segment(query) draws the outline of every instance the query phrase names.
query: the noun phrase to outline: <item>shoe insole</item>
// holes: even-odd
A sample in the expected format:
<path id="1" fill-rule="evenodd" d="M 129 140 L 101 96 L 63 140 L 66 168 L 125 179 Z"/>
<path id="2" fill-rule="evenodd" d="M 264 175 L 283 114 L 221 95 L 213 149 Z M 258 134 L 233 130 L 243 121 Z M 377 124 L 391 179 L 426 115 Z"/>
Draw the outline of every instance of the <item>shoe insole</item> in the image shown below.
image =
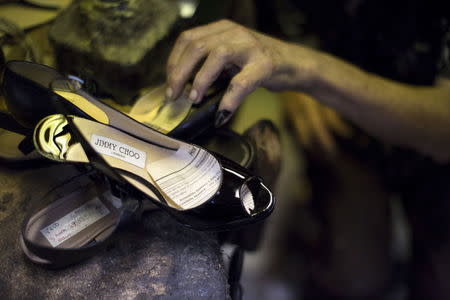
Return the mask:
<path id="1" fill-rule="evenodd" d="M 109 126 L 82 118 L 70 117 L 73 123 L 84 138 L 103 160 L 118 171 L 120 175 L 137 188 L 152 198 L 164 202 L 175 209 L 184 210 L 196 207 L 204 203 L 217 193 L 221 185 L 222 179 L 222 169 L 216 158 L 204 149 L 165 136 L 155 131 L 151 131 L 155 136 L 155 140 L 164 141 L 163 145 L 156 143 L 152 144 L 141 140 Z M 73 139 L 73 134 L 66 131 L 68 126 L 65 117 L 61 115 L 54 115 L 46 118 L 38 125 L 35 134 L 35 140 L 39 150 L 42 154 L 51 158 L 72 162 L 89 162 L 82 145 Z M 155 187 L 164 198 L 160 200 L 150 187 Z M 168 144 L 175 147 L 167 147 Z"/>
<path id="2" fill-rule="evenodd" d="M 178 126 L 188 115 L 191 110 L 193 103 L 185 94 L 185 93 L 177 99 L 172 101 L 166 100 L 165 91 L 165 86 L 161 86 L 145 94 L 137 100 L 131 109 L 128 115 L 132 118 L 162 133 L 167 134 Z"/>
<path id="3" fill-rule="evenodd" d="M 122 208 L 120 199 L 113 197 L 108 190 L 100 194 L 96 186 L 92 185 L 80 187 L 77 190 L 69 192 L 40 211 L 31 217 L 27 223 L 24 238 L 40 246 L 63 248 L 79 248 L 95 241 L 101 241 L 112 233 L 117 226 Z"/>
<path id="4" fill-rule="evenodd" d="M 127 132 L 133 132 L 133 135 L 139 138 L 150 142 L 159 144 L 171 148 L 177 147 L 178 145 L 170 139 L 165 138 L 163 135 L 154 134 L 151 130 L 143 130 L 143 125 L 129 116 L 119 112 L 113 108 L 97 99 L 80 89 L 73 91 L 70 86 L 66 84 L 68 80 L 56 80 L 51 84 L 57 94 L 69 101 L 95 120 L 104 124 L 110 125 L 117 128 L 126 128 Z"/>
<path id="5" fill-rule="evenodd" d="M 126 129 L 130 126 L 129 117 L 162 133 L 167 134 L 179 125 L 188 115 L 192 108 L 193 102 L 189 100 L 185 92 L 177 99 L 172 101 L 166 100 L 165 93 L 165 87 L 164 85 L 154 89 L 138 99 L 131 109 L 126 120 L 117 111 L 91 96 L 66 79 L 57 79 L 52 82 L 51 86 L 56 93 L 75 105 L 95 120 L 99 122 L 117 127 L 127 125 Z"/>

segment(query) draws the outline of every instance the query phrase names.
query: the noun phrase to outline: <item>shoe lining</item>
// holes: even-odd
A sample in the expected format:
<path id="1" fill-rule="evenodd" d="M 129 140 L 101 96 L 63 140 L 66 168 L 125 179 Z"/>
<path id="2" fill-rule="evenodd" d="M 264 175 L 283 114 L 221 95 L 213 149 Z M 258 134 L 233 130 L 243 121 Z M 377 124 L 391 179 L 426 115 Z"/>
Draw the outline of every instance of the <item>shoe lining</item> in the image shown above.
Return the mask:
<path id="1" fill-rule="evenodd" d="M 171 101 L 167 101 L 165 95 L 165 86 L 163 86 L 155 89 L 141 97 L 133 106 L 129 114 L 128 115 L 137 121 L 162 133 L 167 134 L 178 126 L 188 115 L 191 109 L 193 102 L 184 94 L 176 100 Z"/>
<path id="2" fill-rule="evenodd" d="M 93 186 L 88 187 L 84 186 L 60 198 L 31 217 L 27 224 L 24 238 L 38 245 L 52 248 L 65 248 L 70 249 L 82 247 L 94 241 L 101 241 L 110 235 L 117 225 L 122 208 L 112 203 L 109 199 L 113 196 L 108 192 L 99 194 L 97 189 Z"/>

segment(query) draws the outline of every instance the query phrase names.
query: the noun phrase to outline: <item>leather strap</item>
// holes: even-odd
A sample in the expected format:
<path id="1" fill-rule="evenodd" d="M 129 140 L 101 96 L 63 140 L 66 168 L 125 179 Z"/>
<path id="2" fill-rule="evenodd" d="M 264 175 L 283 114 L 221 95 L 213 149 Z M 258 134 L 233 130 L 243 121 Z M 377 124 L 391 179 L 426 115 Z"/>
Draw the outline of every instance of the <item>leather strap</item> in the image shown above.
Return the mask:
<path id="1" fill-rule="evenodd" d="M 32 132 L 32 130 L 23 126 L 16 121 L 9 113 L 2 111 L 0 111 L 0 128 L 20 134 L 25 135 L 30 135 Z"/>
<path id="2" fill-rule="evenodd" d="M 26 135 L 24 139 L 19 143 L 18 148 L 24 155 L 28 155 L 29 154 L 33 151 L 35 150 L 34 144 L 33 142 L 33 138 L 31 134 L 27 135 Z"/>
<path id="3" fill-rule="evenodd" d="M 33 141 L 32 136 L 32 130 L 23 126 L 16 121 L 11 115 L 6 112 L 0 111 L 0 128 L 22 135 L 24 135 L 24 139 L 18 144 L 18 149 L 25 155 L 31 153 L 34 149 Z"/>

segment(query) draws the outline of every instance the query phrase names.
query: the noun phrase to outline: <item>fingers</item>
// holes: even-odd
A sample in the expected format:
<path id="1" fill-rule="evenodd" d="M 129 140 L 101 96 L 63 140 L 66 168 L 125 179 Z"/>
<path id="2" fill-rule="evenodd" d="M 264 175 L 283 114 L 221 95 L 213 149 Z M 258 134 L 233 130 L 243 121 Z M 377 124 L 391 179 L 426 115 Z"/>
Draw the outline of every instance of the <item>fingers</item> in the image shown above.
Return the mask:
<path id="1" fill-rule="evenodd" d="M 182 91 L 185 85 L 192 73 L 195 68 L 200 62 L 207 54 L 209 49 L 208 41 L 204 39 L 200 39 L 195 41 L 191 43 L 185 48 L 184 52 L 179 59 L 177 64 L 168 74 L 168 84 L 171 89 L 169 97 L 173 99 L 178 98 Z"/>
<path id="2" fill-rule="evenodd" d="M 208 56 L 204 64 L 195 77 L 192 88 L 189 98 L 196 103 L 200 102 L 204 95 L 207 90 L 217 78 L 231 60 L 234 53 L 233 49 L 231 47 L 223 46 L 219 46 L 213 50 Z"/>
<path id="3" fill-rule="evenodd" d="M 284 93 L 286 96 L 286 111 L 292 122 L 298 139 L 304 148 L 312 153 L 317 154 L 323 159 L 333 159 L 338 154 L 337 146 L 333 134 L 333 127 L 328 123 L 327 112 L 328 108 L 322 105 L 308 95 L 301 93 Z"/>
<path id="4" fill-rule="evenodd" d="M 293 126 L 294 131 L 295 135 L 302 146 L 306 149 L 311 150 L 313 142 L 312 139 L 310 124 L 309 122 L 305 122 L 305 112 L 303 108 L 303 103 L 299 101 L 294 101 L 297 99 L 292 96 L 290 91 L 289 93 L 283 93 L 285 109 L 288 118 Z"/>
<path id="5" fill-rule="evenodd" d="M 175 66 L 186 46 L 193 41 L 203 38 L 209 35 L 215 35 L 233 26 L 235 24 L 230 21 L 226 20 L 222 20 L 206 25 L 197 27 L 183 32 L 177 39 L 173 48 L 169 56 L 167 64 L 168 71 Z"/>
<path id="6" fill-rule="evenodd" d="M 267 80 L 273 74 L 274 54 L 269 45 L 262 43 L 250 30 L 229 21 L 220 21 L 215 23 L 184 32 L 178 40 L 169 58 L 167 69 L 168 79 L 168 89 L 166 93 L 169 98 L 177 98 L 183 90 L 184 86 L 191 76 L 198 65 L 206 58 L 201 68 L 196 75 L 189 95 L 190 99 L 196 103 L 200 102 L 207 89 L 217 78 L 224 69 L 230 67 L 236 67 L 241 70 L 232 80 L 220 104 L 216 119 L 216 126 L 220 126 L 228 120 L 246 96 Z"/>
<path id="7" fill-rule="evenodd" d="M 202 95 L 211 83 L 216 79 L 227 63 L 236 59 L 232 54 L 236 52 L 232 49 L 234 45 L 223 46 L 223 41 L 229 39 L 232 32 L 224 32 L 217 36 L 209 36 L 192 42 L 186 47 L 184 52 L 181 56 L 176 67 L 171 71 L 168 77 L 168 81 L 173 93 L 171 98 L 175 99 L 180 95 L 186 83 L 194 72 L 197 65 L 206 57 L 208 57 L 203 66 L 196 84 L 197 86 L 191 90 L 190 97 L 192 101 L 196 102 L 200 101 L 199 89 L 203 91 Z M 241 46 L 238 53 L 245 53 L 245 46 Z M 204 76 L 215 76 L 215 78 L 209 78 Z M 207 84 L 206 88 L 203 86 Z"/>
<path id="8" fill-rule="evenodd" d="M 326 121 L 324 112 L 322 107 L 319 103 L 314 103 L 314 105 L 310 106 L 310 110 L 308 114 L 311 122 L 311 127 L 314 137 L 315 135 L 317 145 L 319 149 L 323 151 L 329 158 L 335 157 L 337 152 L 337 146 L 336 144 L 330 128 Z"/>
<path id="9" fill-rule="evenodd" d="M 349 124 L 345 121 L 333 110 L 327 107 L 324 107 L 325 111 L 324 112 L 326 121 L 333 130 L 335 133 L 345 138 L 351 138 L 353 133 L 353 130 Z"/>
<path id="10" fill-rule="evenodd" d="M 311 126 L 307 112 L 305 110 L 305 103 L 303 95 L 299 93 L 295 92 L 282 92 L 281 95 L 283 99 L 284 108 L 286 115 L 293 127 L 295 136 L 303 148 L 309 150 L 313 149 L 313 143 L 312 131 Z"/>
<path id="11" fill-rule="evenodd" d="M 335 156 L 337 152 L 337 146 L 331 131 L 332 129 L 327 122 L 325 114 L 325 109 L 326 107 L 319 103 L 314 99 L 308 96 L 303 94 L 304 95 L 306 118 L 304 119 L 310 123 L 311 133 L 314 138 L 315 143 L 318 148 L 322 153 L 326 154 L 329 159 Z"/>
<path id="12" fill-rule="evenodd" d="M 177 66 L 180 65 L 180 60 L 183 55 L 188 47 L 194 42 L 205 38 L 208 36 L 215 36 L 224 31 L 236 25 L 230 21 L 226 20 L 220 20 L 222 21 L 215 22 L 208 25 L 196 27 L 196 28 L 183 32 L 178 38 L 169 56 L 167 63 L 167 67 L 166 71 L 169 78 L 173 74 Z"/>
<path id="13" fill-rule="evenodd" d="M 232 79 L 224 96 L 219 105 L 218 112 L 216 119 L 216 127 L 220 126 L 228 121 L 247 95 L 254 91 L 264 80 L 270 76 L 271 68 L 263 60 L 259 60 L 259 62 L 249 63 Z"/>

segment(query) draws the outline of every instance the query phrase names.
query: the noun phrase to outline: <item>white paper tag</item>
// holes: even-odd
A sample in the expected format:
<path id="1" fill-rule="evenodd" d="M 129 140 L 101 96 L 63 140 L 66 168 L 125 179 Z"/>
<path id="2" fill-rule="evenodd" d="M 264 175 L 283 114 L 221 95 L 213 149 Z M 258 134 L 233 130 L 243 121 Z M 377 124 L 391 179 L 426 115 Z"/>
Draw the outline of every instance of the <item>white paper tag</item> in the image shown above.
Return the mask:
<path id="1" fill-rule="evenodd" d="M 96 197 L 63 217 L 50 225 L 40 230 L 41 232 L 54 248 L 55 247 L 67 240 L 92 224 L 110 213 L 107 207 Z"/>
<path id="2" fill-rule="evenodd" d="M 177 152 L 169 157 L 150 163 L 147 170 L 165 194 L 170 197 L 173 201 L 185 209 L 193 208 L 203 203 L 212 197 L 220 187 L 222 175 L 222 170 L 218 161 L 210 154 L 206 151 L 196 147 L 188 145 L 181 145 Z"/>
<path id="3" fill-rule="evenodd" d="M 94 149 L 99 153 L 114 157 L 143 169 L 145 167 L 146 157 L 146 153 L 129 145 L 120 142 L 109 138 L 92 134 L 91 139 L 91 144 Z"/>

